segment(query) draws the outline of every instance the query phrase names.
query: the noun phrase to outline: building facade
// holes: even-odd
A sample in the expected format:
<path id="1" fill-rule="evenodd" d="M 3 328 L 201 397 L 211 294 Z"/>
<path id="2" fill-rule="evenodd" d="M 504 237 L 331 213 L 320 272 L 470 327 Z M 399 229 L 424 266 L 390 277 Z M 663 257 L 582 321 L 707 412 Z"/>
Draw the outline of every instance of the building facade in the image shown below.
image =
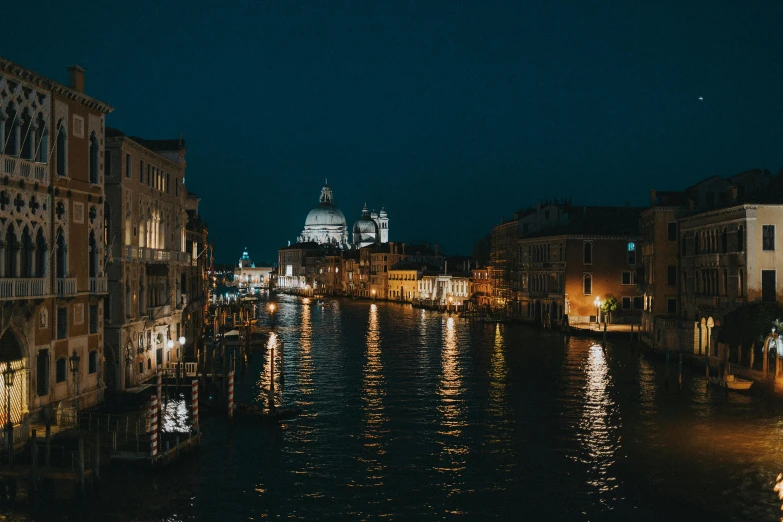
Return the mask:
<path id="1" fill-rule="evenodd" d="M 0 193 L 0 250 L 0 299 L 3 309 L 0 337 L 0 366 L 14 371 L 13 386 L 3 380 L 1 392 L 11 400 L 10 412 L 4 402 L 0 420 L 26 426 L 29 420 L 58 420 L 57 415 L 101 403 L 105 386 L 103 325 L 104 301 L 107 289 L 104 268 L 106 245 L 103 180 L 105 116 L 112 108 L 84 94 L 84 70 L 77 66 L 70 67 L 68 87 L 0 58 L 0 168 L 6 182 Z M 26 436 L 27 429 L 15 431 L 15 440 Z"/>
<path id="2" fill-rule="evenodd" d="M 111 237 L 112 261 L 108 266 L 111 303 L 106 323 L 107 349 L 107 384 L 116 391 L 131 388 L 156 374 L 157 370 L 183 358 L 184 349 L 179 340 L 184 336 L 183 313 L 187 304 L 191 256 L 186 250 L 186 191 L 184 187 L 185 165 L 185 143 L 180 140 L 146 140 L 127 136 L 111 128 L 107 134 L 107 159 L 108 169 L 106 186 L 111 215 L 107 228 Z"/>

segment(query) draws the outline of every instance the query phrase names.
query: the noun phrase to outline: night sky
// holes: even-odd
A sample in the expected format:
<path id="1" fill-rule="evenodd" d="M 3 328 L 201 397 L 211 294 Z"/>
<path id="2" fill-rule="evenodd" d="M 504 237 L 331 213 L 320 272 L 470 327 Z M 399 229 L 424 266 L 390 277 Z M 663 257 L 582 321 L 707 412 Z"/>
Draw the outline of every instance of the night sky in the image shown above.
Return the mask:
<path id="1" fill-rule="evenodd" d="M 783 165 L 783 2 L 670 1 L 640 2 L 489 2 L 485 1 L 265 2 L 228 0 L 217 2 L 52 2 L 33 8 L 29 2 L 9 2 L 3 6 L 2 57 L 67 84 L 66 66 L 76 63 L 86 68 L 86 93 L 116 107 L 106 122 L 128 134 L 151 138 L 185 137 L 188 147 L 187 188 L 202 197 L 201 213 L 209 223 L 218 262 L 236 261 L 247 244 L 253 259 L 275 261 L 277 248 L 296 238 L 327 177 L 350 228 L 364 205 L 389 211 L 391 241 L 427 241 L 442 244 L 448 253 L 464 254 L 505 215 L 543 199 L 570 197 L 578 204 L 647 204 L 650 188 L 679 189 L 711 175 L 729 175 L 759 166 L 777 172 Z"/>

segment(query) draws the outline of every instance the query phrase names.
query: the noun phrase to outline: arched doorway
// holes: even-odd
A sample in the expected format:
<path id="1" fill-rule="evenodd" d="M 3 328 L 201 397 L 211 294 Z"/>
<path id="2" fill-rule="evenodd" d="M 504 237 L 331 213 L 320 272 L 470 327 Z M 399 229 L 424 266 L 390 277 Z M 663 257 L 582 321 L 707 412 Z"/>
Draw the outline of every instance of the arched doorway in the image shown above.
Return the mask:
<path id="1" fill-rule="evenodd" d="M 28 384 L 27 371 L 24 364 L 25 354 L 24 347 L 12 329 L 8 328 L 0 338 L 0 420 L 3 425 L 8 422 L 9 414 L 8 407 L 10 398 L 10 418 L 14 424 L 19 424 L 27 410 L 27 388 Z M 9 367 L 14 370 L 13 385 L 7 386 L 2 372 Z"/>

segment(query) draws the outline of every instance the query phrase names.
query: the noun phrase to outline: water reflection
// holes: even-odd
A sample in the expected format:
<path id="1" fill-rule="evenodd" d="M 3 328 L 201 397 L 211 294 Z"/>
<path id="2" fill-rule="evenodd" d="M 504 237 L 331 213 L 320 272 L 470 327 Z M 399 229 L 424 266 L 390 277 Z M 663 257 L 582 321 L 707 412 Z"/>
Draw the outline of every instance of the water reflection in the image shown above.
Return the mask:
<path id="1" fill-rule="evenodd" d="M 385 380 L 384 375 L 384 369 L 381 359 L 381 340 L 379 326 L 378 308 L 376 304 L 371 304 L 370 309 L 366 339 L 366 356 L 362 373 L 363 377 L 362 386 L 362 409 L 364 417 L 364 427 L 362 432 L 364 449 L 370 449 L 373 454 L 359 459 L 366 464 L 369 480 L 376 485 L 383 485 L 383 478 L 384 464 L 377 458 L 385 453 L 383 441 L 386 433 L 384 426 L 387 420 L 384 411 Z"/>
<path id="2" fill-rule="evenodd" d="M 613 418 L 615 404 L 608 392 L 610 378 L 603 348 L 598 344 L 590 346 L 585 369 L 586 377 L 585 395 L 583 415 L 580 425 L 580 437 L 586 451 L 581 462 L 589 466 L 589 470 L 587 483 L 596 488 L 600 494 L 600 502 L 611 507 L 611 501 L 616 499 L 610 494 L 618 488 L 617 479 L 612 473 L 611 469 L 616 459 L 615 453 L 619 447 L 619 437 L 616 432 L 620 423 Z"/>
<path id="3" fill-rule="evenodd" d="M 167 398 L 168 391 L 162 399 L 161 412 L 161 428 L 163 432 L 189 432 L 191 425 L 191 414 L 188 401 L 182 393 L 176 393 L 172 396 Z"/>
<path id="4" fill-rule="evenodd" d="M 313 371 L 312 341 L 313 335 L 311 317 L 311 307 L 306 305 L 302 307 L 301 316 L 301 326 L 299 338 L 298 368 L 297 373 L 297 384 L 298 393 L 301 397 L 300 402 L 303 408 L 312 404 L 312 395 L 314 390 Z"/>
<path id="5" fill-rule="evenodd" d="M 441 351 L 441 372 L 437 394 L 439 399 L 438 408 L 441 429 L 437 432 L 440 437 L 441 451 L 441 464 L 438 471 L 446 474 L 443 486 L 451 495 L 460 491 L 459 484 L 462 473 L 465 469 L 468 449 L 463 440 L 463 430 L 466 426 L 461 368 L 459 362 L 459 353 L 453 317 L 448 317 L 444 323 L 444 339 Z"/>
<path id="6" fill-rule="evenodd" d="M 500 324 L 496 324 L 491 358 L 489 392 L 490 401 L 487 410 L 492 416 L 502 418 L 505 413 L 504 402 L 505 404 L 505 383 L 507 372 L 504 351 L 504 340 L 503 331 Z"/>

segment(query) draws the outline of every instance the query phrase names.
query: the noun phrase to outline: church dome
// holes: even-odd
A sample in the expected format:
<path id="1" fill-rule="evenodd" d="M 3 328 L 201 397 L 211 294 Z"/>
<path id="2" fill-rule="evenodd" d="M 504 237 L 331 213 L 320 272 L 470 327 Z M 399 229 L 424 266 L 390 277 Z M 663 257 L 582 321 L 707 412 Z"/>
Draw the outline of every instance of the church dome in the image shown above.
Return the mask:
<path id="1" fill-rule="evenodd" d="M 379 228 L 377 223 L 370 215 L 366 206 L 366 204 L 360 217 L 355 223 L 353 227 L 353 242 L 355 247 L 360 248 L 378 243 L 379 233 Z"/>
<path id="2" fill-rule="evenodd" d="M 331 189 L 327 182 L 322 189 L 318 205 L 309 212 L 305 223 L 305 227 L 338 226 L 346 227 L 346 220 L 344 215 L 340 209 L 333 202 L 333 197 Z"/>
<path id="3" fill-rule="evenodd" d="M 319 205 L 312 209 L 308 214 L 306 219 L 305 226 L 321 226 L 326 225 L 341 226 L 346 227 L 346 220 L 344 215 L 340 209 L 335 205 L 331 203 L 319 203 Z"/>

